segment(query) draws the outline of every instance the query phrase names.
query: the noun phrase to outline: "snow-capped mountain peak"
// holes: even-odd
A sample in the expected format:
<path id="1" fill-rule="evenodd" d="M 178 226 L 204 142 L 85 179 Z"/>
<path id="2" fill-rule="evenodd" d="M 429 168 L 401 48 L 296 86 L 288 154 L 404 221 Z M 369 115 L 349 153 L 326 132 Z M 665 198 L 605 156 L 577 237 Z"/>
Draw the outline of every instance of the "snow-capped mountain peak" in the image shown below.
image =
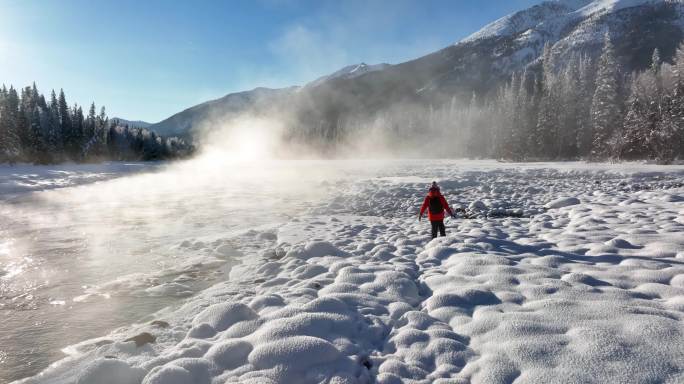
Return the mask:
<path id="1" fill-rule="evenodd" d="M 584 16 L 588 16 L 594 14 L 606 11 L 607 12 L 615 11 L 620 9 L 655 3 L 664 1 L 662 0 L 593 0 L 576 11 Z"/>
<path id="2" fill-rule="evenodd" d="M 594 2 L 596 0 L 552 0 L 552 2 L 560 3 L 561 4 L 571 9 L 576 10 L 577 10 L 586 6 L 589 4 Z"/>
<path id="3" fill-rule="evenodd" d="M 488 38 L 504 36 L 513 36 L 523 33 L 528 30 L 539 27 L 547 33 L 561 30 L 572 21 L 582 18 L 586 18 L 595 14 L 607 12 L 613 12 L 621 9 L 664 2 L 666 0 L 557 0 L 553 1 L 547 1 L 527 9 L 503 17 L 487 25 L 483 28 L 462 40 L 458 43 L 466 43 Z"/>

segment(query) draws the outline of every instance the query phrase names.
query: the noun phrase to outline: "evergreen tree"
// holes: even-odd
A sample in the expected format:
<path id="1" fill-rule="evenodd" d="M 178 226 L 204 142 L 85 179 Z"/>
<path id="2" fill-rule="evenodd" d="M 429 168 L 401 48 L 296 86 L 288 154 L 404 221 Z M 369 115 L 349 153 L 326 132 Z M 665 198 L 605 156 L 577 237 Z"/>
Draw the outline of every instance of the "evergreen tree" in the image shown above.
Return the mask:
<path id="1" fill-rule="evenodd" d="M 669 94 L 663 97 L 661 115 L 655 123 L 654 128 L 649 133 L 648 141 L 652 154 L 653 158 L 662 164 L 669 164 L 674 160 L 678 152 L 679 139 L 678 135 L 680 130 L 676 114 L 674 110 L 677 106 L 675 104 L 675 99 Z"/>
<path id="2" fill-rule="evenodd" d="M 57 104 L 57 112 L 59 123 L 59 132 L 63 142 L 63 146 L 66 153 L 71 159 L 75 159 L 79 151 L 79 145 L 77 136 L 73 129 L 70 113 L 63 89 L 60 89 Z"/>
<path id="3" fill-rule="evenodd" d="M 45 134 L 44 128 L 48 121 L 48 111 L 44 110 L 39 107 L 33 108 L 31 119 L 31 140 L 30 157 L 33 162 L 40 164 L 47 164 L 53 161 L 52 157 L 56 154 L 49 151 L 46 145 Z"/>
<path id="4" fill-rule="evenodd" d="M 671 110 L 673 121 L 677 130 L 677 136 L 679 137 L 678 150 L 679 148 L 678 155 L 680 159 L 684 158 L 684 41 L 678 48 L 675 55 L 673 68 L 675 83 L 672 92 L 672 102 L 673 106 Z"/>
<path id="5" fill-rule="evenodd" d="M 541 105 L 544 94 L 543 76 L 539 75 L 535 75 L 533 78 L 532 91 L 529 107 L 529 114 L 527 117 L 527 134 L 525 138 L 526 152 L 526 159 L 533 158 L 539 155 L 539 151 L 537 149 L 537 126 L 539 118 Z"/>
<path id="6" fill-rule="evenodd" d="M 512 98 L 511 103 L 511 131 L 508 148 L 508 155 L 510 159 L 517 161 L 523 161 L 526 157 L 526 140 L 528 135 L 526 123 L 526 116 L 528 112 L 529 104 L 529 97 L 526 85 L 528 76 L 525 70 L 521 76 L 511 83 L 510 97 Z"/>
<path id="7" fill-rule="evenodd" d="M 84 144 L 85 135 L 84 128 L 85 130 L 84 123 L 85 123 L 82 108 L 75 104 L 72 110 L 71 122 L 72 126 L 72 137 L 73 141 L 70 156 L 75 160 L 80 160 L 82 156 L 82 152 Z"/>
<path id="8" fill-rule="evenodd" d="M 21 151 L 20 142 L 18 132 L 19 99 L 16 91 L 11 85 L 9 90 L 3 85 L 0 95 L 0 162 L 6 161 L 12 163 L 18 161 Z"/>
<path id="9" fill-rule="evenodd" d="M 536 155 L 542 158 L 553 158 L 558 155 L 557 148 L 557 139 L 559 120 L 560 97 L 559 93 L 560 89 L 557 85 L 557 79 L 554 72 L 554 65 L 552 61 L 551 47 L 548 42 L 544 48 L 542 59 L 542 72 L 541 76 L 542 84 L 542 92 L 540 102 L 537 122 L 534 136 L 535 138 Z"/>
<path id="10" fill-rule="evenodd" d="M 589 155 L 591 150 L 593 135 L 591 116 L 591 103 L 595 89 L 594 90 L 595 78 L 595 71 L 592 59 L 588 56 L 584 56 L 581 60 L 579 73 L 580 77 L 579 82 L 579 102 L 580 102 L 578 114 L 578 130 L 576 139 L 578 152 L 579 157 L 585 157 Z"/>
<path id="11" fill-rule="evenodd" d="M 7 90 L 5 85 L 3 84 L 2 88 L 0 88 L 0 163 L 7 161 L 6 158 L 6 147 L 8 144 L 8 134 L 5 122 L 5 113 L 4 113 L 7 96 Z"/>
<path id="12" fill-rule="evenodd" d="M 31 152 L 31 123 L 30 121 L 33 107 L 33 103 L 31 99 L 31 88 L 29 87 L 21 88 L 19 100 L 19 111 L 17 117 L 16 133 L 19 143 L 19 160 L 26 160 L 26 156 Z"/>
<path id="13" fill-rule="evenodd" d="M 52 90 L 48 107 L 48 121 L 46 142 L 48 151 L 54 155 L 52 156 L 59 158 L 63 150 L 63 142 L 60 119 L 59 106 L 56 94 L 54 90 Z"/>
<path id="14" fill-rule="evenodd" d="M 580 57 L 571 57 L 562 75 L 562 82 L 560 86 L 562 93 L 562 108 L 559 108 L 560 115 L 559 118 L 560 122 L 557 137 L 557 151 L 560 158 L 565 160 L 574 158 L 578 156 L 577 139 L 581 123 L 580 114 L 582 110 L 580 103 L 581 92 L 580 85 Z"/>
<path id="15" fill-rule="evenodd" d="M 618 63 L 616 59 L 613 46 L 608 33 L 606 33 L 604 40 L 604 45 L 602 53 L 598 63 L 596 79 L 596 89 L 592 100 L 591 115 L 593 131 L 594 132 L 592 145 L 591 156 L 592 160 L 603 160 L 609 158 L 611 151 L 611 141 L 620 117 L 620 110 L 618 94 L 618 84 L 619 76 Z"/>
<path id="16" fill-rule="evenodd" d="M 650 70 L 653 76 L 654 80 L 654 85 L 656 92 L 657 97 L 660 98 L 662 95 L 663 88 L 661 72 L 662 62 L 659 50 L 656 47 L 652 55 Z"/>
<path id="17" fill-rule="evenodd" d="M 81 149 L 83 158 L 86 159 L 91 155 L 91 147 L 93 147 L 96 140 L 96 122 L 97 124 L 96 108 L 94 103 L 91 103 L 88 114 L 85 120 L 84 127 L 84 137 L 83 144 Z"/>
<path id="18" fill-rule="evenodd" d="M 647 118 L 647 106 L 639 90 L 638 79 L 633 82 L 626 115 L 622 125 L 623 133 L 623 144 L 619 151 L 619 158 L 631 160 L 638 159 L 643 157 L 647 149 L 646 145 L 647 141 L 646 133 L 648 124 Z"/>

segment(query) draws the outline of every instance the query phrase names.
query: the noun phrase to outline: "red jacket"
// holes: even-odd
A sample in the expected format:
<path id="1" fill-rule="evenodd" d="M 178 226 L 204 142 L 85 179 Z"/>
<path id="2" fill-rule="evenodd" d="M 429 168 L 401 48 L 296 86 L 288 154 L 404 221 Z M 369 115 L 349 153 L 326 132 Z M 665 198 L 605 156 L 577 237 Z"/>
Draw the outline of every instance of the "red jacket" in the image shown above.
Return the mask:
<path id="1" fill-rule="evenodd" d="M 450 215 L 454 215 L 446 200 L 442 194 L 439 191 L 431 190 L 425 198 L 420 210 L 420 217 L 422 217 L 427 208 L 428 212 L 428 217 L 430 221 L 437 221 L 444 220 L 445 217 L 444 212 L 445 209 Z M 441 213 L 434 214 L 428 210 L 430 199 L 434 197 L 439 198 L 442 206 L 444 208 Z"/>

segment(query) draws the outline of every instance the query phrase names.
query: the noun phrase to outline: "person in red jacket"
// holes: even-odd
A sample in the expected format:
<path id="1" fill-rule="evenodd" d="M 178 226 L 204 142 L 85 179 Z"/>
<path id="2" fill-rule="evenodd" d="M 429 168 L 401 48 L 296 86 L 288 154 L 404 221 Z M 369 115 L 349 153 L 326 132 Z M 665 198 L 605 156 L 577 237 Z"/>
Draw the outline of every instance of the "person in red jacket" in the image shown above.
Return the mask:
<path id="1" fill-rule="evenodd" d="M 451 217 L 455 217 L 454 214 L 443 195 L 441 194 L 440 189 L 436 182 L 433 182 L 425 199 L 421 207 L 419 215 L 419 221 L 421 220 L 423 215 L 426 210 L 428 211 L 428 219 L 430 220 L 432 229 L 432 238 L 436 238 L 439 230 L 440 236 L 446 236 L 446 232 L 444 224 L 445 210 Z"/>

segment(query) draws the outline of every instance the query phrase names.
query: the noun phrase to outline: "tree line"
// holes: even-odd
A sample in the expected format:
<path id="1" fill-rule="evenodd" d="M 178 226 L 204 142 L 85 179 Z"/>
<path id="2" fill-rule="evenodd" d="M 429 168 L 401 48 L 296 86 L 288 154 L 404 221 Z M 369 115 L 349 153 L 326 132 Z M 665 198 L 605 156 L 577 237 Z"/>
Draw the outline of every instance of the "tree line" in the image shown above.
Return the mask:
<path id="1" fill-rule="evenodd" d="M 63 89 L 57 94 L 52 90 L 49 100 L 39 93 L 35 83 L 18 91 L 12 86 L 8 89 L 4 84 L 0 90 L 0 163 L 29 162 L 39 164 L 57 163 L 66 161 L 85 162 L 95 162 L 107 160 L 158 160 L 189 156 L 195 148 L 184 140 L 176 137 L 162 137 L 147 129 L 122 125 L 115 119 L 111 120 L 107 117 L 104 105 L 97 114 L 94 102 L 85 116 L 81 105 L 68 106 Z"/>
<path id="2" fill-rule="evenodd" d="M 684 44 L 680 45 L 671 64 L 662 61 L 658 48 L 654 50 L 649 69 L 632 73 L 623 73 L 608 34 L 606 34 L 601 55 L 595 62 L 587 55 L 575 55 L 562 64 L 553 62 L 550 45 L 545 46 L 541 59 L 541 69 L 535 73 L 514 74 L 510 80 L 498 93 L 494 101 L 485 106 L 483 113 L 493 119 L 494 150 L 499 157 L 512 160 L 548 159 L 555 160 L 585 159 L 593 161 L 652 160 L 661 163 L 669 163 L 684 156 Z"/>

